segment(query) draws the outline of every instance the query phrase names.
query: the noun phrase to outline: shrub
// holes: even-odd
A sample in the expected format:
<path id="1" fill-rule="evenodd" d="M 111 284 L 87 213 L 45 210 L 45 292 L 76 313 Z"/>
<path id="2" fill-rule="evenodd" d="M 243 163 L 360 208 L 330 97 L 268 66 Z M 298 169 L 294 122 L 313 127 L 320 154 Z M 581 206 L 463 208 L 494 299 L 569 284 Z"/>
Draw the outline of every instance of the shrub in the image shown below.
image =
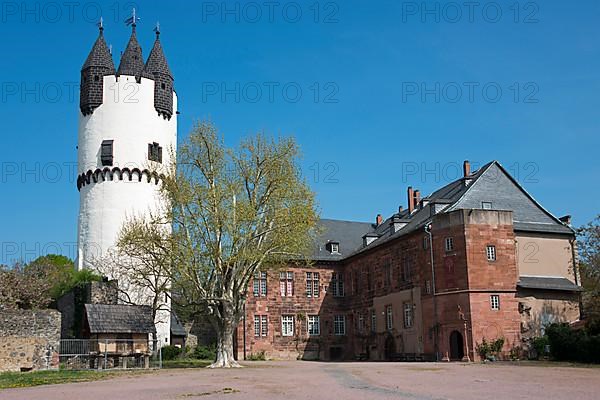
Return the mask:
<path id="1" fill-rule="evenodd" d="M 550 346 L 551 354 L 554 359 L 561 361 L 574 361 L 588 363 L 600 363 L 600 335 L 592 335 L 583 330 L 572 330 L 568 324 L 552 324 L 546 328 L 546 333 Z"/>
<path id="2" fill-rule="evenodd" d="M 262 351 L 258 353 L 251 353 L 247 358 L 247 360 L 252 361 L 266 361 L 266 356 L 264 351 Z"/>
<path id="3" fill-rule="evenodd" d="M 533 338 L 531 342 L 531 347 L 534 351 L 534 353 L 533 358 L 538 359 L 540 359 L 545 353 L 546 346 L 550 345 L 549 344 L 549 341 L 547 336 L 543 336 L 541 337 Z"/>
<path id="4" fill-rule="evenodd" d="M 169 346 L 165 346 L 161 348 L 162 355 L 162 359 L 165 360 L 173 360 L 180 356 L 182 354 L 183 350 L 179 347 L 178 347 L 170 345 Z"/>
<path id="5" fill-rule="evenodd" d="M 193 358 L 203 360 L 215 360 L 216 356 L 216 348 L 214 344 L 206 346 L 200 345 L 196 346 L 191 356 Z"/>
<path id="6" fill-rule="evenodd" d="M 476 343 L 476 350 L 482 360 L 494 360 L 496 356 L 500 353 L 504 345 L 505 339 L 503 338 L 499 338 L 493 341 L 489 342 L 484 338 L 483 338 L 481 343 Z"/>

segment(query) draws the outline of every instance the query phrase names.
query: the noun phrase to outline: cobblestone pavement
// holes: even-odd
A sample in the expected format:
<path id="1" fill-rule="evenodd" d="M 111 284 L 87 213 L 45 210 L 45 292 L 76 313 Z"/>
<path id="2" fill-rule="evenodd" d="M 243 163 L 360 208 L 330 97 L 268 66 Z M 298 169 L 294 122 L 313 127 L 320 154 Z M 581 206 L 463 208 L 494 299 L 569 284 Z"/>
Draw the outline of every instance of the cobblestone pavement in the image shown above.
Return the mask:
<path id="1" fill-rule="evenodd" d="M 246 368 L 231 370 L 164 370 L 151 374 L 118 378 L 102 381 L 44 386 L 20 389 L 0 390 L 0 400 L 69 400 L 124 399 L 128 400 L 227 399 L 235 400 L 254 399 L 341 399 L 345 400 L 386 399 L 432 400 L 450 399 L 497 400 L 535 399 L 571 400 L 600 398 L 600 368 L 568 367 L 563 366 L 494 364 L 430 363 L 332 363 L 292 361 L 288 362 L 264 362 L 246 363 Z"/>

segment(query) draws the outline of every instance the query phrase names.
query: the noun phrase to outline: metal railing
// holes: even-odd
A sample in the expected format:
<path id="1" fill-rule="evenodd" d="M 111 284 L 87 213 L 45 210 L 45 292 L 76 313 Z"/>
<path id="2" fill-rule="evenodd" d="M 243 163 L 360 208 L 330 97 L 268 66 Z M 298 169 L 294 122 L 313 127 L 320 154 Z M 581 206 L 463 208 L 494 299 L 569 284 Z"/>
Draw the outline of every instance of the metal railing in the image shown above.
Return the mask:
<path id="1" fill-rule="evenodd" d="M 110 339 L 106 339 L 66 339 L 60 340 L 59 353 L 60 368 L 67 370 L 98 370 L 121 369 L 137 369 L 162 368 L 162 352 L 156 340 Z"/>

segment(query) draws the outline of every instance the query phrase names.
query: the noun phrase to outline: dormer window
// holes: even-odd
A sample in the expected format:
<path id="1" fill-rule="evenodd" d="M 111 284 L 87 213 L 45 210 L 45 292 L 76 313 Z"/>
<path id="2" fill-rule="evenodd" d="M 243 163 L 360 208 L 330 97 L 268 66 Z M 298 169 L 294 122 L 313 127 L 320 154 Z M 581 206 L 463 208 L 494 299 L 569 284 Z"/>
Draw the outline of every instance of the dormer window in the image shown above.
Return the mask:
<path id="1" fill-rule="evenodd" d="M 339 247 L 339 243 L 337 242 L 328 242 L 326 246 L 326 249 L 332 254 L 340 254 Z"/>
<path id="2" fill-rule="evenodd" d="M 151 161 L 162 163 L 162 148 L 158 143 L 154 142 L 155 143 L 148 144 L 148 159 Z"/>
<path id="3" fill-rule="evenodd" d="M 102 166 L 112 166 L 113 164 L 113 140 L 103 140 L 101 146 L 101 162 Z"/>
<path id="4" fill-rule="evenodd" d="M 491 210 L 492 208 L 492 203 L 490 202 L 482 202 L 482 209 L 487 210 Z"/>

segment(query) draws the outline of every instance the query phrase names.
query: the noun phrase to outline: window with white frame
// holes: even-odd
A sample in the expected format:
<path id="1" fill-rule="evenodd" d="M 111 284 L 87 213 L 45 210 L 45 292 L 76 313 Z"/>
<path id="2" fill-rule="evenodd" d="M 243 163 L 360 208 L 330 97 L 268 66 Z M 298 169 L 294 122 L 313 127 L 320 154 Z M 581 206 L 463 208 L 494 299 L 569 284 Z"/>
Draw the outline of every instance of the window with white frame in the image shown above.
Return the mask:
<path id="1" fill-rule="evenodd" d="M 267 273 L 258 271 L 254 274 L 253 289 L 253 293 L 255 297 L 262 297 L 266 296 L 267 292 Z"/>
<path id="2" fill-rule="evenodd" d="M 407 328 L 411 328 L 413 325 L 413 307 L 412 303 L 404 303 L 403 307 L 404 321 L 404 327 Z"/>
<path id="3" fill-rule="evenodd" d="M 293 296 L 293 272 L 289 271 L 285 271 L 287 272 L 280 272 L 280 292 L 282 297 L 288 297 Z"/>
<path id="4" fill-rule="evenodd" d="M 496 247 L 493 245 L 487 245 L 486 248 L 486 252 L 487 260 L 490 261 L 496 261 Z"/>
<path id="5" fill-rule="evenodd" d="M 309 315 L 308 318 L 308 334 L 311 336 L 316 336 L 320 335 L 320 317 L 317 315 Z"/>
<path id="6" fill-rule="evenodd" d="M 339 335 L 337 336 L 345 335 L 346 333 L 346 324 L 345 315 L 335 315 L 334 318 L 334 335 Z"/>
<path id="7" fill-rule="evenodd" d="M 282 323 L 282 336 L 293 336 L 294 332 L 294 316 L 292 315 L 284 315 L 281 317 Z"/>
<path id="8" fill-rule="evenodd" d="M 454 248 L 453 238 L 452 237 L 449 237 L 445 238 L 445 250 L 448 252 L 453 250 Z"/>
<path id="9" fill-rule="evenodd" d="M 268 333 L 268 327 L 267 316 L 265 315 L 255 315 L 254 318 L 254 333 L 255 337 L 266 337 Z"/>
<path id="10" fill-rule="evenodd" d="M 371 310 L 371 332 L 376 332 L 377 328 L 376 325 L 377 319 L 375 309 Z"/>
<path id="11" fill-rule="evenodd" d="M 319 281 L 320 277 L 319 273 L 315 272 L 306 272 L 306 291 L 307 297 L 312 297 L 317 298 L 320 294 L 320 290 Z"/>
<path id="12" fill-rule="evenodd" d="M 344 288 L 343 273 L 333 272 L 331 281 L 332 293 L 334 297 L 343 297 L 344 295 Z"/>
<path id="13" fill-rule="evenodd" d="M 482 202 L 482 209 L 489 210 L 493 209 L 492 208 L 492 203 L 490 202 Z"/>
<path id="14" fill-rule="evenodd" d="M 393 328 L 393 312 L 392 307 L 393 306 L 389 305 L 387 306 L 386 307 L 386 326 L 387 330 L 392 330 Z"/>
<path id="15" fill-rule="evenodd" d="M 499 310 L 500 308 L 500 300 L 499 295 L 491 295 L 490 297 L 490 301 L 491 309 L 494 310 Z"/>

